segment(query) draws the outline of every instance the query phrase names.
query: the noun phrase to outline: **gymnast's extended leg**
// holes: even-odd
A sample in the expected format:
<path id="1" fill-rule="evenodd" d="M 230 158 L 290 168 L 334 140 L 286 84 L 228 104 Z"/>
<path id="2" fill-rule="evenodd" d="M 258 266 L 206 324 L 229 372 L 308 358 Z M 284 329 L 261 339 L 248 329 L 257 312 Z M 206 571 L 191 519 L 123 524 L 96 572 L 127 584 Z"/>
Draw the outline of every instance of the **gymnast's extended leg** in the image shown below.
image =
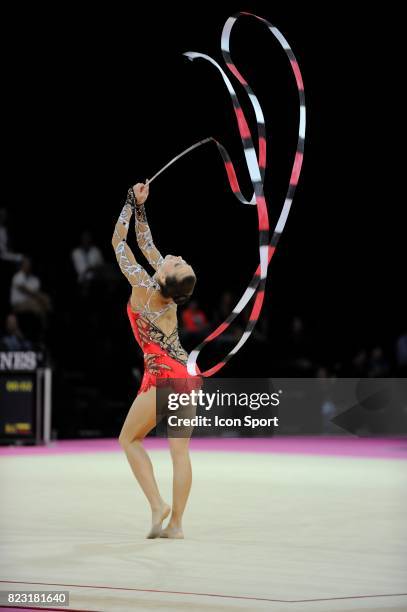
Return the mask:
<path id="1" fill-rule="evenodd" d="M 156 389 L 153 387 L 136 397 L 128 413 L 119 437 L 120 444 L 125 452 L 132 470 L 150 504 L 152 513 L 152 527 L 146 538 L 154 538 L 160 536 L 162 521 L 169 515 L 170 507 L 165 503 L 160 494 L 154 474 L 152 463 L 142 444 L 142 439 L 156 426 Z"/>

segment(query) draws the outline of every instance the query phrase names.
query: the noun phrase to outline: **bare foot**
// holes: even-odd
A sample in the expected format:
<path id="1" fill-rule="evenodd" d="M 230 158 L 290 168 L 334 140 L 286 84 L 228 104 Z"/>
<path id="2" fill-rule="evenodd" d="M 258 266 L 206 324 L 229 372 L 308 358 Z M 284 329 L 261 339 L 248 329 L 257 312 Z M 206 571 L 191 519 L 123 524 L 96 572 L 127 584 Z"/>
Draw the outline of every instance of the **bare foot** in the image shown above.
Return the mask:
<path id="1" fill-rule="evenodd" d="M 163 503 L 160 509 L 152 511 L 152 526 L 150 531 L 146 537 L 148 539 L 153 539 L 159 537 L 161 532 L 162 527 L 162 523 L 169 514 L 171 509 L 167 504 Z"/>
<path id="2" fill-rule="evenodd" d="M 159 537 L 163 538 L 176 539 L 184 539 L 184 535 L 183 532 L 182 527 L 176 526 L 172 526 L 168 525 L 165 529 L 162 530 Z"/>

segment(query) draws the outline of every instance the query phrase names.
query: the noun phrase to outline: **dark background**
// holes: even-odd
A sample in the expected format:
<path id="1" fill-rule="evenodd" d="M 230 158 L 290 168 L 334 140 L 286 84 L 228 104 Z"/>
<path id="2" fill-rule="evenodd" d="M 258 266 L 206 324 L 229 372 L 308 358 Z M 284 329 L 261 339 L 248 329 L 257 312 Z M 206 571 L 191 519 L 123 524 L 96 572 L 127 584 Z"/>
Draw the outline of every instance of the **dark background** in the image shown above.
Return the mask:
<path id="1" fill-rule="evenodd" d="M 89 408 L 89 431 L 94 429 L 92 401 L 99 412 L 102 400 L 110 402 L 118 426 L 137 390 L 129 372 L 141 359 L 126 317 L 125 307 L 129 291 L 124 279 L 114 299 L 97 301 L 87 313 L 76 301 L 70 254 L 83 229 L 90 229 L 107 260 L 115 261 L 110 238 L 128 186 L 153 174 L 176 154 L 203 137 L 214 136 L 226 146 L 238 168 L 240 182 L 246 196 L 252 195 L 230 100 L 217 69 L 202 61 L 189 62 L 181 53 L 191 50 L 207 53 L 222 64 L 219 39 L 226 18 L 242 9 L 264 16 L 281 30 L 294 50 L 303 74 L 307 107 L 307 130 L 303 169 L 292 210 L 269 271 L 266 302 L 261 316 L 270 322 L 266 346 L 251 339 L 220 375 L 229 376 L 274 376 L 293 315 L 302 317 L 315 363 L 326 366 L 350 360 L 357 351 L 381 345 L 390 357 L 396 339 L 405 329 L 405 297 L 401 280 L 405 253 L 405 235 L 397 186 L 403 181 L 401 168 L 385 169 L 393 154 L 386 137 L 397 130 L 395 112 L 401 95 L 382 33 L 387 27 L 374 11 L 357 16 L 350 7 L 311 10 L 285 4 L 239 2 L 176 6 L 170 10 L 151 3 L 132 12 L 99 5 L 90 15 L 70 7 L 57 12 L 38 9 L 7 15 L 3 25 L 3 170 L 2 197 L 8 212 L 15 248 L 32 256 L 35 269 L 56 306 L 48 340 L 55 370 L 56 418 L 62 429 L 72 417 L 73 397 L 80 385 L 88 386 L 88 397 L 77 406 L 78 419 Z M 256 209 L 239 204 L 229 189 L 221 159 L 213 146 L 205 146 L 178 162 L 151 185 L 147 211 L 154 239 L 161 252 L 180 254 L 192 264 L 198 276 L 196 298 L 213 318 L 222 292 L 229 289 L 238 300 L 258 264 Z M 232 30 L 231 49 L 233 60 L 255 90 L 265 114 L 269 149 L 265 189 L 273 227 L 283 204 L 295 150 L 298 120 L 298 98 L 294 78 L 283 50 L 268 30 L 257 21 L 243 17 Z M 202 367 L 215 364 L 225 353 L 224 349 L 214 346 L 202 355 Z M 253 114 L 237 81 L 233 83 L 253 128 Z M 8 312 L 3 299 L 2 318 Z"/>

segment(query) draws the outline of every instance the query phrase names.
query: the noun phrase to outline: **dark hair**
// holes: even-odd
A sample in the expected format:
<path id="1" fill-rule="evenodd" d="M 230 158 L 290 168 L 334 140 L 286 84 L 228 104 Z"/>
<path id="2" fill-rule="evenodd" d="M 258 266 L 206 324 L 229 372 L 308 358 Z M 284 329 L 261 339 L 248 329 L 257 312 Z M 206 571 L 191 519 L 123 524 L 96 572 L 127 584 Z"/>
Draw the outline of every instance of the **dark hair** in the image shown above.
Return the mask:
<path id="1" fill-rule="evenodd" d="M 171 297 L 177 305 L 181 305 L 187 302 L 191 296 L 196 282 L 196 277 L 193 273 L 188 275 L 179 280 L 173 275 L 169 275 L 165 280 L 165 284 L 160 284 L 162 296 L 166 298 Z"/>

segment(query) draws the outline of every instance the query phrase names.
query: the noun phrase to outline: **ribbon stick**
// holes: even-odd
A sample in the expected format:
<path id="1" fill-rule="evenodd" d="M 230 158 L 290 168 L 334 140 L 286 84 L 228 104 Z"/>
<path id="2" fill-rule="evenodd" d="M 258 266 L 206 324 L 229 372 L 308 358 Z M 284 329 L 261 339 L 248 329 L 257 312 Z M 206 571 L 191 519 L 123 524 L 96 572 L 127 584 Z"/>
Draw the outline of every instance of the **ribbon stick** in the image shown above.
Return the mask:
<path id="1" fill-rule="evenodd" d="M 147 180 L 149 184 L 159 176 L 163 172 L 182 157 L 190 152 L 196 148 L 204 144 L 213 140 L 212 138 L 207 138 L 200 141 L 191 146 L 176 156 L 156 173 L 153 177 Z"/>

